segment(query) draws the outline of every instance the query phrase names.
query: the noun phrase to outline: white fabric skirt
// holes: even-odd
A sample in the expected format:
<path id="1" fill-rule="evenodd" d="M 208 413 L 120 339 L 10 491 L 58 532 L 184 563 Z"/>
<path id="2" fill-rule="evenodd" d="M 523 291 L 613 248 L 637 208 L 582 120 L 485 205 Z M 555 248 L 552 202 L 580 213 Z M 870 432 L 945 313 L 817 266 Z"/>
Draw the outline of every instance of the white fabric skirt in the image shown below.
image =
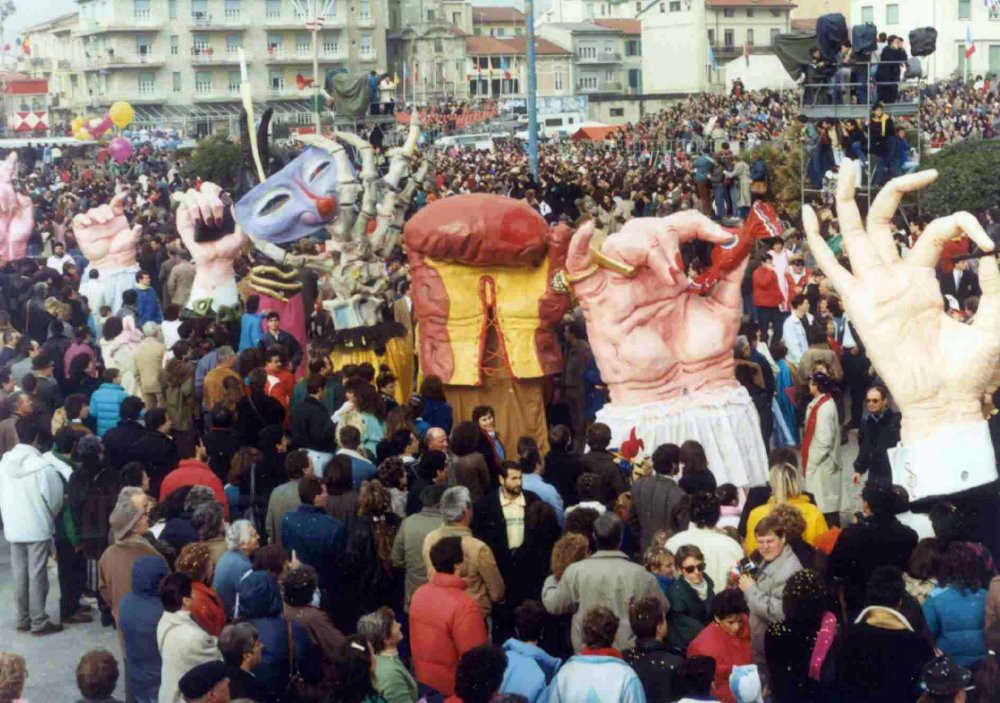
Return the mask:
<path id="1" fill-rule="evenodd" d="M 634 427 L 637 438 L 643 439 L 645 454 L 650 455 L 660 444 L 671 443 L 679 445 L 688 440 L 696 440 L 704 446 L 709 466 L 718 484 L 731 483 L 740 488 L 766 484 L 768 476 L 767 456 L 761 433 L 759 418 L 750 396 L 741 385 L 734 385 L 658 402 L 632 406 L 605 405 L 597 414 L 596 420 L 611 427 L 613 448 L 621 445 Z"/>

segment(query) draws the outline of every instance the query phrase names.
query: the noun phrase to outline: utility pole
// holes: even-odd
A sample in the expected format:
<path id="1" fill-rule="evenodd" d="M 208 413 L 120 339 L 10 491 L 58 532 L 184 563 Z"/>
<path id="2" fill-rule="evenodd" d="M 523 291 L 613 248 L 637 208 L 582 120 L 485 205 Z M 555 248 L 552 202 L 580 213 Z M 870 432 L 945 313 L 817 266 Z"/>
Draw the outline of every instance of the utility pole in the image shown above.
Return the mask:
<path id="1" fill-rule="evenodd" d="M 528 65 L 527 108 L 529 124 L 529 167 L 533 178 L 537 180 L 538 176 L 538 128 L 536 98 L 537 86 L 534 17 L 534 0 L 525 0 L 525 10 L 527 26 L 527 55 Z"/>

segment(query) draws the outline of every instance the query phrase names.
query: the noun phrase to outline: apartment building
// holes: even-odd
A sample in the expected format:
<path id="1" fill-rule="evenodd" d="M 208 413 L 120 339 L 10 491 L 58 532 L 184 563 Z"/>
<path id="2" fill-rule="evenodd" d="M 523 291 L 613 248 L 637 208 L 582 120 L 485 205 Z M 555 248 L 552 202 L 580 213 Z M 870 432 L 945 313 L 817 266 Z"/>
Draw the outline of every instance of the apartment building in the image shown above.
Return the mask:
<path id="1" fill-rule="evenodd" d="M 137 122 L 151 126 L 173 126 L 182 121 L 196 134 L 234 127 L 240 100 L 240 55 L 244 56 L 256 101 L 272 104 L 280 120 L 310 123 L 312 89 L 304 84 L 313 77 L 312 19 L 288 0 L 131 0 L 78 0 L 78 12 L 25 30 L 31 35 L 36 55 L 47 62 L 37 70 L 50 73 L 54 100 L 63 115 L 97 113 L 119 99 L 131 102 L 137 111 Z M 385 71 L 385 7 L 382 0 L 354 0 L 354 4 L 335 2 L 316 30 L 320 83 L 329 69 L 344 68 L 353 72 Z"/>
<path id="2" fill-rule="evenodd" d="M 521 36 L 526 33 L 526 17 L 524 13 L 512 6 L 502 7 L 472 7 L 472 16 L 473 34 L 477 36 L 486 36 L 499 38 Z"/>
<path id="3" fill-rule="evenodd" d="M 467 63 L 464 40 L 472 34 L 472 4 L 467 0 L 389 0 L 389 15 L 387 36 L 388 70 L 399 76 L 402 83 L 400 88 L 409 100 L 423 101 L 431 98 L 454 97 L 461 99 L 468 96 Z"/>
<path id="4" fill-rule="evenodd" d="M 527 39 L 523 37 L 511 37 L 471 36 L 466 38 L 466 52 L 468 59 L 469 97 L 511 98 L 526 97 L 527 79 Z M 574 58 L 571 51 L 543 38 L 536 38 L 536 95 L 540 97 L 565 97 L 573 95 Z"/>

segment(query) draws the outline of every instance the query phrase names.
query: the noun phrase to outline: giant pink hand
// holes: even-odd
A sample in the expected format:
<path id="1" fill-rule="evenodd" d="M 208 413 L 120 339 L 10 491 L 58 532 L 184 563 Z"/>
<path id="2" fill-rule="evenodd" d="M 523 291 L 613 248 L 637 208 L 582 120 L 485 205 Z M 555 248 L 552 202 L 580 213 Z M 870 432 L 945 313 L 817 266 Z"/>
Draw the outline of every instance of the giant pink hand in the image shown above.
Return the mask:
<path id="1" fill-rule="evenodd" d="M 29 196 L 14 193 L 14 204 L 13 208 L 0 207 L 0 255 L 6 260 L 16 260 L 27 256 L 27 245 L 35 227 L 33 204 Z M 0 191 L 4 190 L 4 186 L 0 184 Z"/>
<path id="2" fill-rule="evenodd" d="M 733 346 L 739 325 L 740 284 L 747 261 L 724 276 L 710 297 L 701 297 L 687 292 L 688 284 L 680 256 L 680 244 L 698 239 L 716 243 L 730 242 L 732 235 L 700 213 L 689 211 L 662 218 L 639 218 L 628 221 L 621 230 L 604 241 L 601 253 L 637 268 L 633 279 L 600 267 L 590 276 L 581 276 L 593 265 L 589 247 L 594 231 L 592 222 L 584 225 L 574 235 L 567 258 L 567 272 L 582 278 L 572 286 L 582 305 L 592 350 L 615 405 L 635 405 L 664 400 L 696 391 L 733 384 Z"/>
<path id="3" fill-rule="evenodd" d="M 74 236 L 82 252 L 89 262 L 89 266 L 99 270 L 112 271 L 130 267 L 136 264 L 136 247 L 141 231 L 141 226 L 130 226 L 124 212 L 127 193 L 122 193 L 115 197 L 111 202 L 75 216 L 72 222 Z"/>
<path id="4" fill-rule="evenodd" d="M 182 197 L 176 215 L 177 229 L 196 266 L 195 289 L 210 290 L 235 280 L 233 262 L 246 240 L 243 230 L 236 224 L 233 232 L 223 234 L 219 239 L 209 242 L 195 242 L 195 223 L 204 222 L 211 225 L 222 222 L 226 205 L 221 198 L 222 188 L 214 183 L 204 182 L 199 192 L 190 188 Z"/>

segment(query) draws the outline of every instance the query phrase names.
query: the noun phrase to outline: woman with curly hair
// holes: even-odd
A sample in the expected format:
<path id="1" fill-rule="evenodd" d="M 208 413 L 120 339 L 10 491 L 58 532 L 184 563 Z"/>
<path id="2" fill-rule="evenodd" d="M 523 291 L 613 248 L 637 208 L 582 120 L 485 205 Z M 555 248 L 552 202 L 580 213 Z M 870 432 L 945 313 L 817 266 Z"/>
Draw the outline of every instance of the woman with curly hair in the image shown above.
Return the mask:
<path id="1" fill-rule="evenodd" d="M 401 581 L 391 563 L 392 546 L 401 521 L 392 510 L 390 491 L 377 478 L 362 484 L 358 500 L 357 519 L 347 526 L 347 541 L 341 562 L 341 573 L 338 585 L 338 599 L 332 615 L 339 628 L 345 631 L 354 631 L 358 617 L 363 613 L 370 612 L 387 603 L 397 604 L 402 602 Z"/>
<path id="2" fill-rule="evenodd" d="M 191 617 L 199 626 L 212 636 L 219 637 L 226 622 L 225 610 L 221 600 L 210 585 L 214 576 L 214 563 L 211 549 L 206 542 L 189 543 L 181 549 L 175 564 L 176 572 L 184 574 L 192 580 L 191 607 Z"/>
<path id="3" fill-rule="evenodd" d="M 402 521 L 406 516 L 407 488 L 407 475 L 403 460 L 397 456 L 393 456 L 384 460 L 379 466 L 376 474 L 378 479 L 389 492 L 392 512 L 396 514 Z"/>
<path id="4" fill-rule="evenodd" d="M 940 562 L 939 581 L 941 590 L 931 594 L 924 602 L 923 607 L 930 634 L 936 641 L 938 648 L 964 667 L 979 665 L 987 653 L 984 642 L 985 610 L 987 594 L 982 582 L 982 566 L 979 555 L 968 543 L 953 542 L 942 555 Z"/>
<path id="5" fill-rule="evenodd" d="M 3 652 L 0 656 L 0 703 L 16 703 L 20 700 L 28 674 L 24 657 L 13 653 Z"/>
<path id="6" fill-rule="evenodd" d="M 477 501 L 490 486 L 496 486 L 490 480 L 490 470 L 483 455 L 476 447 L 481 434 L 479 428 L 472 422 L 465 421 L 457 424 L 451 433 L 450 440 L 451 450 L 457 458 L 455 465 L 455 473 L 457 484 L 468 488 L 473 502 Z"/>
<path id="7" fill-rule="evenodd" d="M 344 385 L 346 401 L 332 416 L 339 429 L 346 425 L 357 427 L 362 436 L 362 446 L 371 456 L 375 456 L 378 444 L 386 435 L 386 420 L 387 412 L 384 403 L 375 388 L 359 375 L 347 380 Z"/>

